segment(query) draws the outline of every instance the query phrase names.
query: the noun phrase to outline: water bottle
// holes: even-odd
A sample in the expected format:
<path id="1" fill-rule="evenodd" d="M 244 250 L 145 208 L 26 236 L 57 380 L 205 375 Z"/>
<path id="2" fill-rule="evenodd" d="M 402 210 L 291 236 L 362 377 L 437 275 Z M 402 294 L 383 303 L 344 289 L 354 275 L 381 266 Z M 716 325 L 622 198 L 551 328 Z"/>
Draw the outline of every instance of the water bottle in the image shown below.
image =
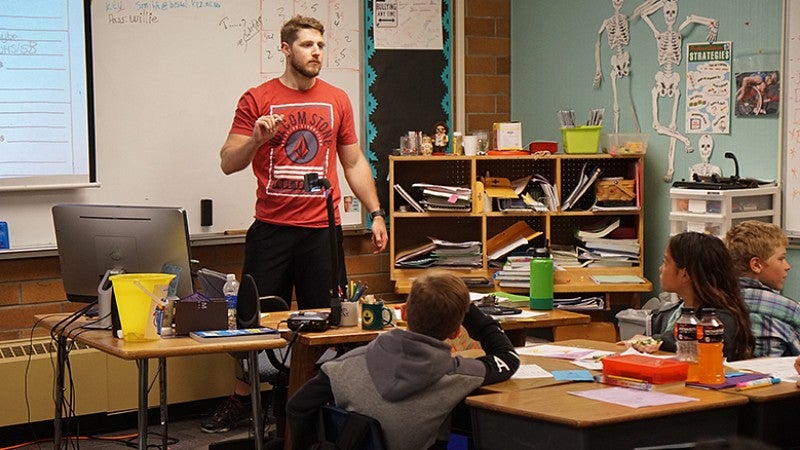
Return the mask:
<path id="1" fill-rule="evenodd" d="M 228 329 L 230 330 L 237 329 L 237 302 L 239 283 L 236 279 L 235 274 L 226 274 L 226 281 L 223 287 L 223 291 L 224 297 L 227 303 L 227 315 Z"/>
<path id="2" fill-rule="evenodd" d="M 698 381 L 698 346 L 697 333 L 698 321 L 694 314 L 694 308 L 684 306 L 681 310 L 681 314 L 674 327 L 674 334 L 677 348 L 676 352 L 678 361 L 688 362 L 689 366 L 686 382 L 694 382 Z"/>
<path id="3" fill-rule="evenodd" d="M 703 308 L 701 318 L 697 328 L 698 350 L 698 382 L 706 384 L 720 384 L 724 382 L 723 351 L 724 329 L 723 323 L 718 319 L 714 308 Z"/>
<path id="4" fill-rule="evenodd" d="M 542 247 L 535 250 L 534 256 L 531 260 L 530 265 L 530 290 L 529 305 L 531 309 L 540 310 L 549 310 L 553 309 L 553 279 L 554 271 L 553 262 L 547 247 Z"/>

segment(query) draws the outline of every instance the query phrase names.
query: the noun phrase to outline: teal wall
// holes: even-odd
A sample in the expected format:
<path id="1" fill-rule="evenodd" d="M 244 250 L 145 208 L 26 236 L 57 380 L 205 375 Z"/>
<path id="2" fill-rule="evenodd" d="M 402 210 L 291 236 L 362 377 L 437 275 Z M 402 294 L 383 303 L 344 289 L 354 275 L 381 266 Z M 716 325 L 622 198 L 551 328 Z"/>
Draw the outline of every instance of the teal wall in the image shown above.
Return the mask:
<path id="1" fill-rule="evenodd" d="M 574 109 L 578 122 L 585 122 L 591 108 L 606 108 L 604 132 L 613 131 L 613 98 L 608 68 L 611 53 L 604 33 L 601 37 L 601 61 L 604 77 L 601 89 L 593 89 L 595 41 L 603 21 L 614 13 L 611 0 L 511 0 L 512 120 L 523 122 L 523 142 L 540 139 L 561 141 L 556 112 L 561 109 Z M 658 270 L 669 233 L 669 184 L 662 179 L 666 171 L 669 139 L 653 132 L 650 93 L 658 67 L 656 45 L 651 29 L 640 18 L 630 22 L 631 76 L 618 82 L 621 114 L 620 132 L 636 131 L 630 108 L 629 94 L 633 101 L 642 131 L 651 133 L 645 163 L 645 274 L 654 284 L 654 293 L 660 290 Z M 719 41 L 733 41 L 733 72 L 753 70 L 746 65 L 752 58 L 779 61 L 781 44 L 782 0 L 680 0 L 676 29 L 689 14 L 715 18 L 720 22 Z M 734 173 L 733 161 L 724 157 L 725 152 L 734 152 L 739 162 L 741 176 L 768 179 L 779 179 L 779 117 L 743 118 L 731 117 L 731 135 L 713 135 L 715 144 L 711 162 L 721 168 L 725 177 Z M 682 144 L 677 143 L 675 160 L 675 180 L 688 178 L 688 167 L 701 161 L 698 150 L 687 155 Z M 705 41 L 707 28 L 694 25 L 683 30 L 683 53 L 687 44 Z M 677 122 L 679 130 L 684 130 L 686 54 L 676 71 L 682 76 L 682 93 Z M 794 275 L 783 293 L 800 299 L 798 278 Z M 668 124 L 671 112 L 662 98 L 659 117 L 662 124 Z M 641 4 L 640 0 L 624 2 L 622 13 L 632 17 L 634 8 Z M 666 28 L 661 11 L 650 16 L 659 31 Z M 798 251 L 791 251 L 790 261 L 797 265 Z M 696 149 L 699 135 L 688 135 Z"/>

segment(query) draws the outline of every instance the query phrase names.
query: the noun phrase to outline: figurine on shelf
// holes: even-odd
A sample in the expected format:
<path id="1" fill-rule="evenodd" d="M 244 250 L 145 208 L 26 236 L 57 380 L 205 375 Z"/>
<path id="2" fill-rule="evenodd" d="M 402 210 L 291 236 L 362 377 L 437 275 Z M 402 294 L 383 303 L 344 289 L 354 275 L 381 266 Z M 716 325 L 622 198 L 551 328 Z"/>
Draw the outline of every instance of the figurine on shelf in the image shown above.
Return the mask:
<path id="1" fill-rule="evenodd" d="M 420 154 L 423 155 L 428 156 L 432 154 L 434 149 L 432 137 L 426 135 L 422 137 L 422 142 L 420 148 Z"/>
<path id="2" fill-rule="evenodd" d="M 435 126 L 434 132 L 433 149 L 433 153 L 446 153 L 448 147 L 449 141 L 448 132 L 448 128 L 446 124 L 442 122 L 438 122 Z"/>

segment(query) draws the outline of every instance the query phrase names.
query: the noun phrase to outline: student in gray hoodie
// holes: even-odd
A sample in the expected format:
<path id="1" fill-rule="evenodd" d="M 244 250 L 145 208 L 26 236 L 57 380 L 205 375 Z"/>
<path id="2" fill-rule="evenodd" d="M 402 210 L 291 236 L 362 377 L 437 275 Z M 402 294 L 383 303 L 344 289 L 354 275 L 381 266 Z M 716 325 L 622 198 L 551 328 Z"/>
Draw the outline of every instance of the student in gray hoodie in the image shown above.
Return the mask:
<path id="1" fill-rule="evenodd" d="M 438 440 L 446 440 L 449 433 L 449 416 L 452 409 L 479 386 L 508 380 L 520 365 L 519 356 L 497 321 L 481 312 L 469 299 L 469 290 L 457 275 L 439 271 L 420 276 L 414 282 L 407 300 L 408 330 L 394 329 L 380 335 L 366 346 L 360 347 L 324 364 L 316 377 L 310 380 L 295 393 L 287 404 L 287 415 L 293 449 L 304 449 L 320 439 L 315 434 L 320 407 L 328 403 L 373 417 L 379 421 L 389 450 L 417 450 L 430 448 Z M 480 342 L 486 355 L 476 359 L 452 355 L 448 344 L 443 340 L 457 336 L 461 324 L 472 338 Z"/>

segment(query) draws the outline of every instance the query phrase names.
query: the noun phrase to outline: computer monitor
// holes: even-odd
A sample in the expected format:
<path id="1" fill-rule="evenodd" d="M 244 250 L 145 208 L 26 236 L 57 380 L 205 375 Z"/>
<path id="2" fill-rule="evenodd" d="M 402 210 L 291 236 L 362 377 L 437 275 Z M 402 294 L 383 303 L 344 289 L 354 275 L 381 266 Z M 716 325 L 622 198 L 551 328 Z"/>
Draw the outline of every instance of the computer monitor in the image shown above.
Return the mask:
<path id="1" fill-rule="evenodd" d="M 177 274 L 177 284 L 174 294 L 181 298 L 193 294 L 193 288 L 190 269 L 190 250 L 186 211 L 177 207 L 135 206 L 79 204 L 60 204 L 52 207 L 63 284 L 68 300 L 74 302 L 94 302 L 107 290 L 109 297 L 109 304 L 99 306 L 101 316 L 110 313 L 110 285 L 104 286 L 106 278 L 113 273 L 141 273 L 164 272 Z"/>

